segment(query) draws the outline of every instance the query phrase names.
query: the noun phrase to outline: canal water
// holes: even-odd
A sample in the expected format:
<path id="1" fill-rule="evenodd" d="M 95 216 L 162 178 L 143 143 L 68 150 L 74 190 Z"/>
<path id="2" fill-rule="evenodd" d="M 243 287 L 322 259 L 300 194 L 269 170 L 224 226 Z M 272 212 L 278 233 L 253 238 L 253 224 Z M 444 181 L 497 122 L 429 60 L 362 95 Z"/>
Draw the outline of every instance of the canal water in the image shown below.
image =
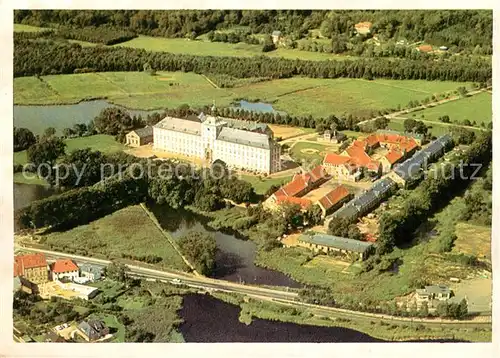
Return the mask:
<path id="1" fill-rule="evenodd" d="M 218 250 L 216 257 L 216 267 L 215 278 L 236 282 L 243 282 L 249 284 L 255 284 L 281 286 L 285 286 L 297 288 L 302 286 L 287 276 L 277 271 L 262 268 L 255 265 L 254 262 L 257 248 L 255 243 L 240 237 L 231 233 L 226 233 L 212 230 L 206 225 L 207 219 L 199 215 L 197 215 L 185 210 L 174 210 L 165 206 L 155 205 L 150 205 L 150 208 L 157 218 L 164 229 L 170 233 L 176 239 L 193 230 L 214 234 Z"/>

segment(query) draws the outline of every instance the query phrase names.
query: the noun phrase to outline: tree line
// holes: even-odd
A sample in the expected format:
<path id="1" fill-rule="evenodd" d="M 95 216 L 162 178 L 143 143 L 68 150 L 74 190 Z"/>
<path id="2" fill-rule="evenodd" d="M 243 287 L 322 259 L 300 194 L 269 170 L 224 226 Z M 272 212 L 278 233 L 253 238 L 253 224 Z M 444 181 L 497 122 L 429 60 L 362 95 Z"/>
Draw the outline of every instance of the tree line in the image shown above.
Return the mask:
<path id="1" fill-rule="evenodd" d="M 125 29 L 113 28 L 106 26 L 102 26 L 98 27 L 88 27 L 80 28 L 62 27 L 52 30 L 46 30 L 38 32 L 14 32 L 14 40 L 33 39 L 65 39 L 83 41 L 106 45 L 112 45 L 127 41 L 137 37 L 136 33 Z"/>
<path id="2" fill-rule="evenodd" d="M 396 211 L 385 211 L 380 218 L 379 236 L 377 244 L 377 253 L 381 254 L 391 251 L 394 246 L 406 243 L 413 238 L 413 233 L 428 215 L 447 203 L 459 192 L 469 185 L 473 175 L 476 174 L 477 165 L 485 165 L 491 161 L 492 155 L 492 132 L 483 133 L 466 151 L 440 166 L 426 177 L 406 198 L 400 209 Z M 450 251 L 452 242 L 442 242 L 440 251 Z"/>
<path id="3" fill-rule="evenodd" d="M 478 46 L 491 54 L 493 29 L 493 15 L 491 10 L 387 10 L 168 10 L 40 10 L 15 10 L 13 21 L 38 26 L 49 26 L 55 24 L 74 27 L 109 26 L 127 29 L 141 34 L 168 37 L 195 37 L 215 30 L 246 27 L 251 34 L 269 34 L 276 29 L 294 41 L 308 36 L 312 31 L 319 28 L 324 38 L 333 39 L 344 37 L 351 38 L 355 36 L 354 25 L 359 22 L 368 21 L 372 23 L 372 34 L 376 34 L 381 41 L 404 39 L 409 43 L 423 41 L 439 46 L 444 45 L 461 50 L 471 51 Z"/>
<path id="4" fill-rule="evenodd" d="M 491 61 L 483 58 L 462 56 L 456 56 L 449 59 L 441 59 L 434 61 L 399 59 L 395 58 L 353 59 L 338 61 L 316 61 L 294 60 L 261 56 L 247 57 L 221 57 L 171 54 L 163 52 L 150 52 L 145 50 L 120 47 L 83 47 L 78 44 L 72 44 L 53 41 L 44 41 L 25 39 L 14 39 L 14 77 L 37 75 L 58 74 L 92 71 L 98 72 L 113 71 L 142 71 L 144 63 L 149 63 L 155 70 L 191 72 L 209 74 L 226 74 L 238 78 L 262 77 L 279 78 L 287 78 L 295 76 L 304 76 L 314 78 L 376 78 L 437 80 L 485 82 L 491 78 L 492 68 Z M 45 60 L 51 57 L 51 61 Z"/>

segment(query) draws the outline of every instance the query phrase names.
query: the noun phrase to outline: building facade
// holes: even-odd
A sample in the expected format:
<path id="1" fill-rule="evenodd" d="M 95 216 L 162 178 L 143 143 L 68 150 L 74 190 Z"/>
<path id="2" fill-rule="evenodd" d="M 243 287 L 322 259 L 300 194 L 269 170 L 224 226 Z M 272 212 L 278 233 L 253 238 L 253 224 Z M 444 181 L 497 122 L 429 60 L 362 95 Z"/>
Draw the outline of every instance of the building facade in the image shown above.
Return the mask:
<path id="1" fill-rule="evenodd" d="M 58 260 L 50 265 L 51 276 L 53 281 L 57 281 L 62 279 L 66 279 L 72 281 L 73 281 L 79 277 L 79 268 L 73 261 L 68 259 Z"/>
<path id="2" fill-rule="evenodd" d="M 14 261 L 14 277 L 20 276 L 36 284 L 40 284 L 48 282 L 48 272 L 46 259 L 44 254 L 38 253 L 36 254 L 31 254 L 15 256 Z"/>
<path id="3" fill-rule="evenodd" d="M 151 143 L 153 140 L 153 128 L 149 126 L 147 126 L 147 127 L 131 131 L 126 136 L 126 145 L 133 147 L 137 147 Z"/>
<path id="4" fill-rule="evenodd" d="M 205 116 L 203 114 L 199 117 L 201 122 L 177 118 L 167 117 L 153 127 L 153 137 L 154 149 L 201 159 L 208 163 L 220 160 L 226 163 L 229 167 L 269 174 L 281 170 L 280 157 L 280 146 L 273 138 L 272 130 L 249 130 L 235 127 L 234 120 L 227 120 L 212 116 Z"/>

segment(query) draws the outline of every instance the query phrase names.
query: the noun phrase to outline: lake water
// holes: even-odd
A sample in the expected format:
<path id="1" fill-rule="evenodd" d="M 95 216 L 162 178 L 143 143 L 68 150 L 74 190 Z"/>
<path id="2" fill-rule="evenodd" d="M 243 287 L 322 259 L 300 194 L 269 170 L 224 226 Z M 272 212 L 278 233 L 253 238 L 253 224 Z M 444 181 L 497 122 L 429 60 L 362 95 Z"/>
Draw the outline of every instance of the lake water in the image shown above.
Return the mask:
<path id="1" fill-rule="evenodd" d="M 93 100 L 70 105 L 25 106 L 19 105 L 14 105 L 14 126 L 28 128 L 36 134 L 42 134 L 47 127 L 53 127 L 57 130 L 57 134 L 61 135 L 64 128 L 72 127 L 76 123 L 87 123 L 94 119 L 102 110 L 108 107 L 118 107 L 104 100 Z M 159 111 L 148 111 L 132 110 L 126 109 L 132 116 L 135 115 L 147 116 L 147 114 L 153 113 Z"/>
<path id="2" fill-rule="evenodd" d="M 295 342 L 311 342 L 315 343 L 324 342 L 381 342 L 383 341 L 360 332 L 350 329 L 339 327 L 326 327 L 303 325 L 259 319 L 253 319 L 250 325 L 239 322 L 240 307 L 218 300 L 208 295 L 199 295 L 194 294 L 184 296 L 182 308 L 179 313 L 184 322 L 179 328 L 186 342 Z"/>
<path id="3" fill-rule="evenodd" d="M 250 284 L 257 284 L 281 286 L 294 287 L 301 287 L 301 285 L 287 276 L 277 271 L 262 268 L 255 265 L 254 262 L 257 248 L 254 242 L 237 237 L 231 234 L 211 230 L 206 225 L 207 220 L 200 216 L 184 210 L 173 210 L 164 206 L 154 205 L 150 205 L 150 208 L 158 219 L 163 228 L 171 234 L 174 238 L 178 238 L 192 230 L 207 232 L 214 234 L 218 250 L 216 257 L 217 269 L 216 267 L 215 277 L 234 282 L 242 282 Z"/>
<path id="4" fill-rule="evenodd" d="M 272 105 L 268 103 L 258 102 L 250 102 L 242 100 L 241 100 L 238 107 L 235 108 L 240 108 L 248 111 L 261 112 L 271 112 L 275 113 L 286 114 L 286 112 L 278 111 L 274 110 L 273 106 Z"/>

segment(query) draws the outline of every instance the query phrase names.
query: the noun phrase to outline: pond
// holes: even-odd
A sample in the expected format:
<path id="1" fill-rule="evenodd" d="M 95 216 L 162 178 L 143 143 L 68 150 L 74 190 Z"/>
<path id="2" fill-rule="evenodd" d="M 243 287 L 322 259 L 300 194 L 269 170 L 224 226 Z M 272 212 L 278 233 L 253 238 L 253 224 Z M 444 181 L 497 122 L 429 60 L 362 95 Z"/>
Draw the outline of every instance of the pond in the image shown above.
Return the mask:
<path id="1" fill-rule="evenodd" d="M 250 284 L 257 284 L 292 287 L 296 288 L 301 287 L 301 285 L 280 272 L 259 267 L 254 264 L 257 248 L 255 243 L 249 240 L 243 238 L 239 238 L 235 235 L 212 230 L 206 226 L 207 219 L 186 210 L 176 210 L 163 206 L 150 204 L 149 206 L 164 229 L 170 233 L 174 238 L 178 238 L 192 230 L 196 230 L 214 234 L 218 250 L 216 257 L 216 267 L 215 278 L 236 282 L 242 282 Z"/>
<path id="2" fill-rule="evenodd" d="M 72 127 L 76 123 L 87 123 L 94 119 L 104 108 L 111 107 L 118 107 L 104 100 L 94 100 L 92 101 L 86 101 L 70 105 L 52 105 L 36 106 L 14 105 L 14 126 L 27 128 L 36 134 L 42 134 L 45 129 L 49 127 L 53 127 L 57 130 L 57 134 L 61 135 L 64 128 Z M 133 110 L 125 109 L 132 115 L 140 115 L 144 117 L 148 114 L 154 113 L 160 111 L 147 111 Z"/>
<path id="3" fill-rule="evenodd" d="M 271 104 L 262 102 L 249 102 L 244 100 L 240 100 L 238 106 L 234 108 L 240 108 L 248 111 L 261 112 L 268 112 L 279 113 L 285 116 L 286 112 L 278 111 L 274 110 L 273 106 Z"/>

